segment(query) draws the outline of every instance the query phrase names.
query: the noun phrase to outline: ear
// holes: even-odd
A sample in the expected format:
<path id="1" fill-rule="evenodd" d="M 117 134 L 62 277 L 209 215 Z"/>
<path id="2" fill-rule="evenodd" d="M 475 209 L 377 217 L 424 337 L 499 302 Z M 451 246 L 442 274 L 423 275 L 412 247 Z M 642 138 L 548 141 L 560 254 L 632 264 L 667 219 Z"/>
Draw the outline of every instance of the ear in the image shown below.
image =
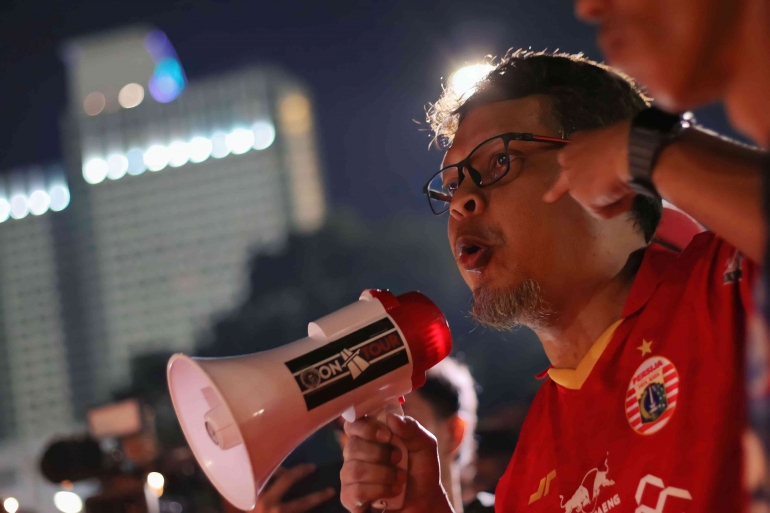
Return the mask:
<path id="1" fill-rule="evenodd" d="M 450 436 L 449 439 L 450 444 L 449 453 L 453 454 L 458 450 L 463 440 L 466 428 L 466 423 L 459 414 L 455 414 L 451 418 L 447 420 L 447 429 Z"/>

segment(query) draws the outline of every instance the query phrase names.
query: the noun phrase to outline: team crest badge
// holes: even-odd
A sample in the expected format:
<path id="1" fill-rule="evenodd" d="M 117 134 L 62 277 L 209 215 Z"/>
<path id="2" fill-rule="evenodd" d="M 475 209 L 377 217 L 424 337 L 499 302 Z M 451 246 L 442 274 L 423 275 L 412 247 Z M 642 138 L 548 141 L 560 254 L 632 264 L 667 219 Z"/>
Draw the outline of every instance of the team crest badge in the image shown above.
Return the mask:
<path id="1" fill-rule="evenodd" d="M 679 382 L 678 372 L 672 362 L 665 358 L 659 357 L 651 357 L 643 362 L 634 373 L 629 384 L 625 405 L 627 418 L 632 428 L 638 433 L 648 435 L 655 433 L 664 427 L 672 416 L 677 406 Z"/>

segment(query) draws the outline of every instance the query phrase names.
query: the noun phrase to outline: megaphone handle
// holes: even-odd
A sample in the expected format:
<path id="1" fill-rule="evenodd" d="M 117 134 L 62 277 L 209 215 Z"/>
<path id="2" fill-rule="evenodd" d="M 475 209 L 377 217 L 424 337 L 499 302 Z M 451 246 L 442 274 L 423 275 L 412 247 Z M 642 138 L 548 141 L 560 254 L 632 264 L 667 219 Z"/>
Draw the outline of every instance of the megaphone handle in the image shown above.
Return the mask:
<path id="1" fill-rule="evenodd" d="M 377 509 L 382 510 L 394 511 L 402 509 L 404 503 L 406 490 L 406 484 L 401 493 L 397 496 L 378 500 L 373 502 L 372 506 Z M 393 413 L 399 415 L 404 415 L 399 399 L 395 399 L 384 406 L 378 411 L 375 418 L 382 423 L 386 423 L 386 418 L 389 413 Z M 408 473 L 408 452 L 402 440 L 398 437 L 394 435 L 391 440 L 391 444 L 400 450 L 402 457 L 397 466 Z"/>

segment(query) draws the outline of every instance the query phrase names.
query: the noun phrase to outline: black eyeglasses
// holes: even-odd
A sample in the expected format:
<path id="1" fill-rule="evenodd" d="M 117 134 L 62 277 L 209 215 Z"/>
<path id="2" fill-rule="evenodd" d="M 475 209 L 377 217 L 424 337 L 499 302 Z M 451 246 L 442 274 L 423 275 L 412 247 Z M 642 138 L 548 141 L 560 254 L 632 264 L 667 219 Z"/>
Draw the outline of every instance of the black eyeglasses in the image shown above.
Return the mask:
<path id="1" fill-rule="evenodd" d="M 539 142 L 564 145 L 570 141 L 562 138 L 522 133 L 512 132 L 498 135 L 486 140 L 473 149 L 465 159 L 455 164 L 445 167 L 436 173 L 424 186 L 423 191 L 428 198 L 431 209 L 436 215 L 444 214 L 449 208 L 452 198 L 464 179 L 463 168 L 477 187 L 486 187 L 495 183 L 507 175 L 513 167 L 517 176 L 521 169 L 522 157 L 515 154 L 516 150 L 510 146 L 513 141 Z"/>

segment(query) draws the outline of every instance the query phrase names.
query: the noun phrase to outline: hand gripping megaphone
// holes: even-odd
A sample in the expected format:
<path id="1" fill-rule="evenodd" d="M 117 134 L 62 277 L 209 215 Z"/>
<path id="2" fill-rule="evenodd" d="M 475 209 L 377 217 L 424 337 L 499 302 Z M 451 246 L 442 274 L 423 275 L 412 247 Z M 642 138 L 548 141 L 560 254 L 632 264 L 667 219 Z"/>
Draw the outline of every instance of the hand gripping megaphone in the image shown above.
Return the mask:
<path id="1" fill-rule="evenodd" d="M 387 291 L 365 290 L 358 301 L 309 324 L 308 337 L 268 351 L 232 358 L 193 358 L 180 354 L 174 355 L 169 362 L 167 371 L 171 398 L 185 436 L 198 462 L 221 495 L 238 509 L 253 510 L 259 492 L 286 456 L 311 434 L 340 415 L 350 422 L 372 413 L 383 419 L 386 411 L 400 411 L 400 398 L 425 383 L 425 372 L 448 355 L 451 349 L 451 336 L 445 317 L 434 303 L 419 292 L 410 292 L 397 297 Z M 375 504 L 382 509 L 397 510 L 403 505 L 403 492 L 400 497 L 384 499 Z M 406 469 L 407 453 L 400 440 L 394 440 L 404 455 L 399 465 Z"/>

